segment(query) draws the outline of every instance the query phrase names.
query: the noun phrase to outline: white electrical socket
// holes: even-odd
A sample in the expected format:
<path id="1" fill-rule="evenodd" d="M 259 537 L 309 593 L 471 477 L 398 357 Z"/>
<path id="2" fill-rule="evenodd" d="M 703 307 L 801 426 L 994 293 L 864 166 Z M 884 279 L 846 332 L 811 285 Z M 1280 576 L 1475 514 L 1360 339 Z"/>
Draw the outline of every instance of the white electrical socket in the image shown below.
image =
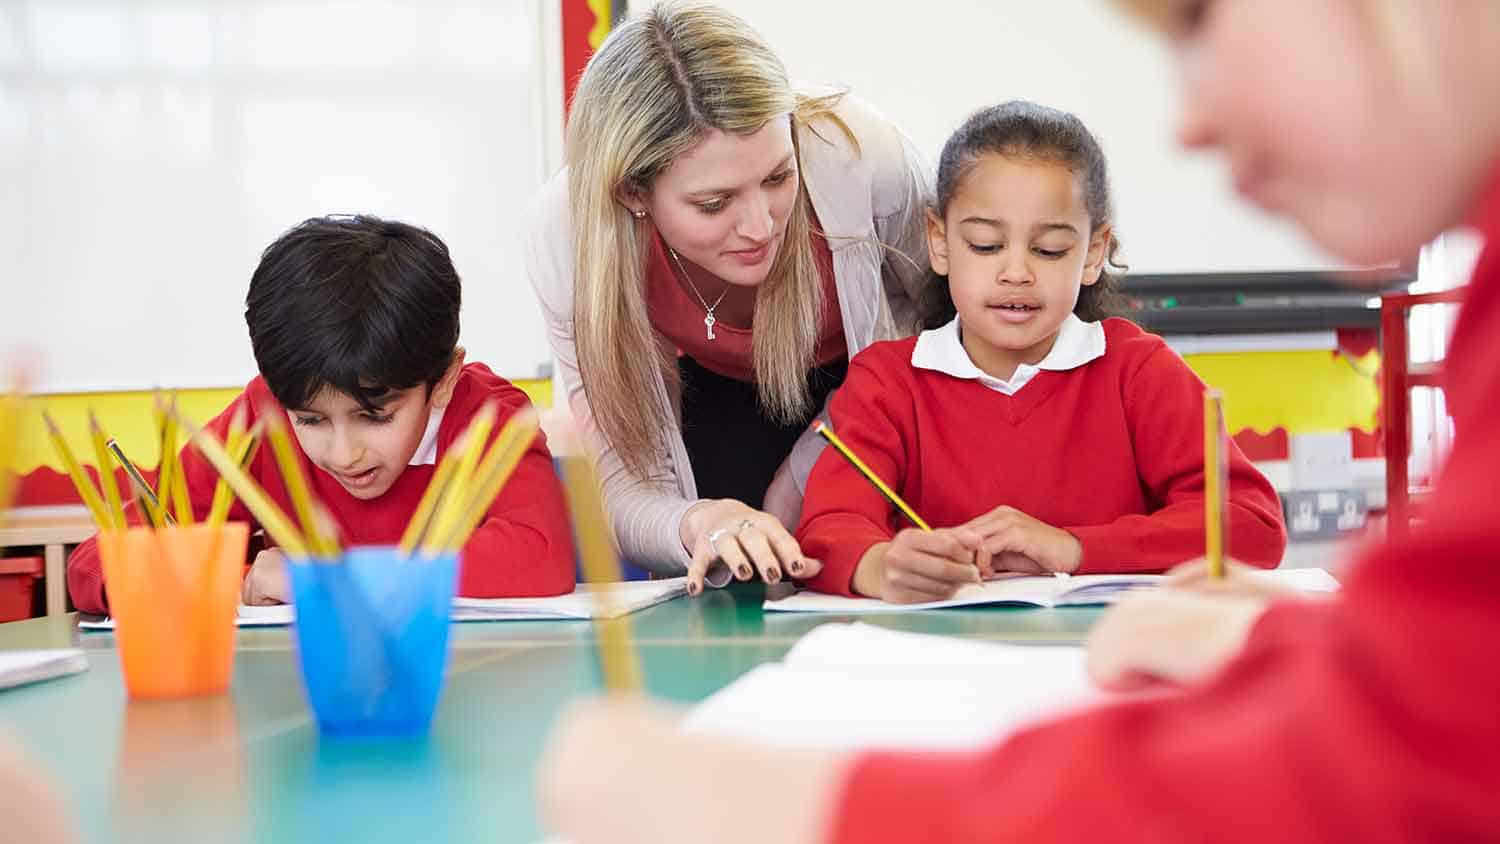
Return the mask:
<path id="1" fill-rule="evenodd" d="M 1298 490 L 1333 490 L 1348 489 L 1354 487 L 1354 478 L 1351 437 L 1348 431 L 1303 433 L 1292 435 L 1290 441 L 1291 488 Z"/>

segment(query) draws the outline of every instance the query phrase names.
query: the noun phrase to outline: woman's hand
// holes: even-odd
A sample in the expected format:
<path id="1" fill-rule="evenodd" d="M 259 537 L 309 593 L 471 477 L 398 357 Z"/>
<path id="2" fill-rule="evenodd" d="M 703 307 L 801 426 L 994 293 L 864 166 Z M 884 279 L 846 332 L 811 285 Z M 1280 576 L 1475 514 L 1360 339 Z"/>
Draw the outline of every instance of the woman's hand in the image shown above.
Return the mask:
<path id="1" fill-rule="evenodd" d="M 758 576 L 768 583 L 778 582 L 787 576 L 802 579 L 810 578 L 821 570 L 821 562 L 804 558 L 798 543 L 778 518 L 733 499 L 707 499 L 694 504 L 684 516 L 680 529 L 683 545 L 691 551 L 692 559 L 688 569 L 688 592 L 695 595 L 702 592 L 705 578 L 714 563 L 722 561 L 737 580 L 746 581 Z"/>

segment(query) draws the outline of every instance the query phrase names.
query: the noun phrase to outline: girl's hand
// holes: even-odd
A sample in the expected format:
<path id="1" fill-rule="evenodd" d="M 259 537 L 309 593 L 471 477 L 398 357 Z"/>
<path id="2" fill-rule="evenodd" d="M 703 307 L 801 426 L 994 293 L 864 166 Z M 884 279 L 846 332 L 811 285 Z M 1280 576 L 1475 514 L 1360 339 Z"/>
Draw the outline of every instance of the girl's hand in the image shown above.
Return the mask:
<path id="1" fill-rule="evenodd" d="M 1001 506 L 968 522 L 963 527 L 978 534 L 982 540 L 976 561 L 981 573 L 987 576 L 1003 570 L 1030 574 L 1069 573 L 1075 572 L 1081 563 L 1083 549 L 1080 541 L 1071 533 L 1043 522 L 1009 506 Z"/>
<path id="2" fill-rule="evenodd" d="M 856 569 L 852 584 L 855 592 L 894 603 L 918 603 L 949 599 L 964 585 L 980 583 L 979 571 L 974 564 L 975 549 L 979 543 L 978 535 L 961 529 L 941 529 L 929 532 L 913 528 L 901 531 L 891 541 L 874 545 L 865 553 Z"/>

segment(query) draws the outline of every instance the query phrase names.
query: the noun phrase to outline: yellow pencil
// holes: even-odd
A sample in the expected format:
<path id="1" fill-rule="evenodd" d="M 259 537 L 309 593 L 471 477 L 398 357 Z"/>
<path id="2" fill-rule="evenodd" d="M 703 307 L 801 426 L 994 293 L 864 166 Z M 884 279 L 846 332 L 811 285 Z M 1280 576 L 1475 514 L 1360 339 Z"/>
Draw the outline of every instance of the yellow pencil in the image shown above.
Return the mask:
<path id="1" fill-rule="evenodd" d="M 184 419 L 184 425 L 189 432 L 192 443 L 229 484 L 231 488 L 282 551 L 290 557 L 309 557 L 309 546 L 290 520 L 255 481 L 248 476 L 210 433 L 197 428 Z"/>
<path id="2" fill-rule="evenodd" d="M 424 556 L 435 554 L 441 549 L 438 538 L 451 536 L 458 522 L 462 516 L 470 481 L 477 466 L 488 445 L 488 439 L 497 415 L 497 406 L 492 402 L 483 406 L 468 425 L 468 444 L 442 493 L 433 518 L 433 524 L 422 544 Z"/>
<path id="3" fill-rule="evenodd" d="M 339 554 L 338 544 L 325 534 L 314 509 L 314 503 L 307 480 L 297 459 L 283 414 L 274 407 L 261 408 L 260 417 L 266 422 L 266 435 L 304 534 L 313 553 L 319 556 L 331 558 Z"/>
<path id="4" fill-rule="evenodd" d="M 126 474 L 132 489 L 132 494 L 141 509 L 143 516 L 152 527 L 173 523 L 171 516 L 162 509 L 160 501 L 155 492 L 136 466 L 125 454 L 115 439 L 111 438 L 106 441 L 106 447 Z"/>
<path id="5" fill-rule="evenodd" d="M 246 406 L 242 403 L 237 408 L 231 419 L 226 442 L 226 449 L 239 465 L 244 466 L 244 456 L 248 446 L 246 427 L 247 413 Z M 221 477 L 216 482 L 210 510 L 206 520 L 209 524 L 216 526 L 222 525 L 227 519 L 229 509 L 232 505 L 232 493 L 226 481 Z"/>
<path id="6" fill-rule="evenodd" d="M 639 692 L 643 685 L 643 672 L 633 641 L 629 615 L 616 615 L 613 591 L 622 574 L 603 504 L 597 473 L 591 459 L 576 448 L 568 448 L 559 461 L 578 554 L 585 576 L 595 597 L 597 616 L 593 621 L 605 689 L 611 694 Z"/>
<path id="7" fill-rule="evenodd" d="M 121 497 L 114 472 L 114 465 L 106 445 L 106 438 L 94 412 L 90 409 L 89 416 L 90 432 L 100 483 L 103 488 L 107 509 L 113 529 L 123 529 L 126 525 Z"/>
<path id="8" fill-rule="evenodd" d="M 172 483 L 172 498 L 173 508 L 178 522 L 183 525 L 190 526 L 195 523 L 191 500 L 184 471 L 179 457 L 173 457 L 174 468 Z"/>
<path id="9" fill-rule="evenodd" d="M 1210 389 L 1204 392 L 1204 453 L 1206 557 L 1210 577 L 1221 578 L 1225 576 L 1225 558 L 1227 554 L 1228 527 L 1227 522 L 1227 456 L 1226 431 L 1223 415 L 1222 392 Z"/>
<path id="10" fill-rule="evenodd" d="M 170 513 L 174 491 L 173 478 L 176 456 L 176 450 L 169 441 L 174 438 L 170 430 L 171 422 L 166 407 L 166 399 L 159 391 L 155 394 L 153 412 L 156 438 L 159 452 L 156 491 L 159 509 L 164 513 Z"/>
<path id="11" fill-rule="evenodd" d="M 16 468 L 15 463 L 18 444 L 20 405 L 21 401 L 19 397 L 8 394 L 0 394 L 0 523 L 4 522 L 4 514 L 8 510 L 15 485 Z"/>
<path id="12" fill-rule="evenodd" d="M 442 458 L 400 540 L 398 546 L 403 556 L 411 556 L 428 530 L 437 505 L 457 467 L 457 463 L 469 445 L 467 429 L 452 444 Z"/>
<path id="13" fill-rule="evenodd" d="M 924 531 L 931 532 L 930 526 L 893 490 L 870 469 L 826 424 L 819 422 L 815 431 L 822 436 L 894 506 L 915 526 Z"/>
<path id="14" fill-rule="evenodd" d="M 49 414 L 44 411 L 43 416 L 54 447 L 85 506 L 88 510 L 97 527 L 102 531 L 111 530 L 113 524 L 98 490 L 86 476 L 55 422 Z"/>
<path id="15" fill-rule="evenodd" d="M 190 527 L 195 521 L 178 445 L 180 427 L 177 411 L 177 397 L 173 393 L 164 421 L 161 446 L 162 452 L 161 464 L 163 468 L 157 487 L 163 498 L 163 509 L 169 509 L 166 502 L 170 501 L 170 511 L 175 512 L 177 522 Z"/>
<path id="16" fill-rule="evenodd" d="M 259 449 L 264 440 L 264 426 L 262 422 L 258 421 L 242 438 L 239 450 L 230 456 L 238 456 L 238 465 L 248 474 L 248 467 L 253 463 Z M 226 484 L 226 495 L 222 510 L 215 524 L 222 525 L 227 521 L 229 511 L 233 504 L 235 497 L 232 490 L 228 489 Z"/>
<path id="17" fill-rule="evenodd" d="M 437 537 L 437 546 L 442 550 L 458 552 L 481 521 L 534 440 L 539 426 L 537 415 L 533 410 L 527 409 L 513 415 L 504 426 L 476 472 L 477 483 L 467 498 L 462 514 L 449 535 Z"/>

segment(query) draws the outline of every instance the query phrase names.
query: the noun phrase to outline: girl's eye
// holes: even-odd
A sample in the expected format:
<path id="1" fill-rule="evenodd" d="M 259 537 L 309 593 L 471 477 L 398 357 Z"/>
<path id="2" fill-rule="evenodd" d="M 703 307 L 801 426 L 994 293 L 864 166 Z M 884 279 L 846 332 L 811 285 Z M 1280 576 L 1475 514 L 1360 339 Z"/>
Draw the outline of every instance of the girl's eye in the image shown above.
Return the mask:
<path id="1" fill-rule="evenodd" d="M 309 427 L 317 425 L 322 421 L 321 417 L 307 416 L 297 415 L 294 420 L 296 425 Z"/>
<path id="2" fill-rule="evenodd" d="M 766 183 L 770 185 L 779 185 L 785 183 L 791 176 L 793 172 L 790 168 L 779 173 L 773 175 L 767 178 Z"/>
<path id="3" fill-rule="evenodd" d="M 727 201 L 723 199 L 719 199 L 701 203 L 697 203 L 700 210 L 705 213 L 710 214 L 716 214 L 723 210 L 727 205 Z"/>
<path id="4" fill-rule="evenodd" d="M 1053 260 L 1060 259 L 1068 254 L 1068 250 L 1047 250 L 1038 248 L 1034 250 L 1039 256 Z"/>
<path id="5" fill-rule="evenodd" d="M 977 254 L 985 255 L 994 254 L 1001 250 L 1004 246 L 995 244 L 978 244 L 970 243 L 969 248 Z"/>

